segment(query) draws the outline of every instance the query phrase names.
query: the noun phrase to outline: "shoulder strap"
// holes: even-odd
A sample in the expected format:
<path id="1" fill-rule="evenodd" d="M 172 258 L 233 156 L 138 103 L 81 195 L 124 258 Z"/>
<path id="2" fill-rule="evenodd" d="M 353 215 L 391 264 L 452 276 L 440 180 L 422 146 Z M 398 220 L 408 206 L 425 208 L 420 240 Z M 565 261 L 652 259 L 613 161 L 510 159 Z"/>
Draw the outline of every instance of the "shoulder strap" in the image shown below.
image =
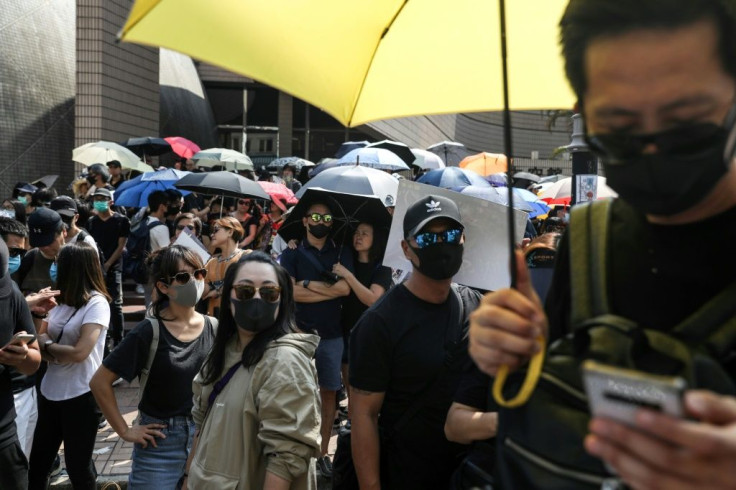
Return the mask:
<path id="1" fill-rule="evenodd" d="M 139 378 L 139 382 L 138 399 L 141 400 L 143 396 L 154 358 L 158 347 L 160 336 L 160 327 L 158 319 L 154 317 L 145 317 L 149 321 L 152 327 L 153 336 L 150 345 L 145 367 L 141 371 Z"/>
<path id="2" fill-rule="evenodd" d="M 16 274 L 17 274 L 17 283 L 21 288 L 24 280 L 32 268 L 35 261 L 36 254 L 40 252 L 35 247 L 25 254 L 21 261 L 20 267 Z"/>
<path id="3" fill-rule="evenodd" d="M 325 272 L 326 268 L 310 253 L 304 248 L 300 245 L 297 249 L 298 253 L 299 253 L 304 257 L 315 267 L 316 267 L 319 272 Z"/>
<path id="4" fill-rule="evenodd" d="M 572 313 L 571 318 L 573 328 L 592 317 L 606 314 L 610 311 L 607 281 L 608 247 L 612 198 L 579 205 L 572 208 L 569 231 L 570 243 L 570 266 L 572 301 Z"/>
<path id="5" fill-rule="evenodd" d="M 715 358 L 722 359 L 736 346 L 736 300 L 736 282 L 733 282 L 726 288 L 678 325 L 672 330 L 672 334 L 692 347 L 699 346 L 705 346 Z"/>
<path id="6" fill-rule="evenodd" d="M 77 242 L 84 241 L 86 237 L 88 234 L 85 229 L 80 229 L 79 233 L 77 234 L 77 238 L 76 240 Z"/>

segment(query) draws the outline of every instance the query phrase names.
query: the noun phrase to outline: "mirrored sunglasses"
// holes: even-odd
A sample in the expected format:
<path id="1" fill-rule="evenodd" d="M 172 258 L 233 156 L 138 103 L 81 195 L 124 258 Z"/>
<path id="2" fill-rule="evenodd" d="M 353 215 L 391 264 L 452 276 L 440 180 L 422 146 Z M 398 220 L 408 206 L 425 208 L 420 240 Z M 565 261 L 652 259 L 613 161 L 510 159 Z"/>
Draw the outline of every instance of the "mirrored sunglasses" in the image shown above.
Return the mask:
<path id="1" fill-rule="evenodd" d="M 318 223 L 321 221 L 325 221 L 323 222 L 328 223 L 332 222 L 333 218 L 334 217 L 330 214 L 326 214 L 312 213 L 308 215 L 313 221 Z"/>
<path id="2" fill-rule="evenodd" d="M 459 244 L 463 233 L 463 229 L 449 229 L 442 232 L 427 232 L 419 233 L 414 237 L 417 243 L 419 250 L 438 243 Z"/>
<path id="3" fill-rule="evenodd" d="M 235 291 L 236 298 L 241 301 L 252 299 L 258 291 L 260 296 L 264 301 L 273 303 L 279 300 L 281 288 L 277 286 L 265 286 L 257 287 L 250 285 L 244 285 L 242 284 L 233 286 L 233 290 Z"/>

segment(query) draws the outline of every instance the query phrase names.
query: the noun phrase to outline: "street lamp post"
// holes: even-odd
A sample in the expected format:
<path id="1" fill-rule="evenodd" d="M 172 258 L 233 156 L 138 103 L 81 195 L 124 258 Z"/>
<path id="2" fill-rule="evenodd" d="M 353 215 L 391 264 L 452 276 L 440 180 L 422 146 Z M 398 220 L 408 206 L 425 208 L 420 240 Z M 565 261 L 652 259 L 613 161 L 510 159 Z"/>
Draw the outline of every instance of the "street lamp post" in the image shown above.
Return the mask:
<path id="1" fill-rule="evenodd" d="M 587 144 L 584 138 L 584 121 L 581 114 L 572 115 L 573 129 L 571 143 L 565 147 L 572 157 L 572 186 L 571 205 L 577 204 L 581 202 L 593 201 L 597 199 L 597 184 L 598 164 L 597 157 L 590 152 Z"/>

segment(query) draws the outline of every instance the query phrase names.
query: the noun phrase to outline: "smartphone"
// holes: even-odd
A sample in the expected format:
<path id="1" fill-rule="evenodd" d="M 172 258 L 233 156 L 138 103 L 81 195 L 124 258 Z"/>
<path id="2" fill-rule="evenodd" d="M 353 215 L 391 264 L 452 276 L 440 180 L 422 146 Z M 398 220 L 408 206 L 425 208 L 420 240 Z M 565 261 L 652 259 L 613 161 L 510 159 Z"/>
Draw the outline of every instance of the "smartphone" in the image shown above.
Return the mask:
<path id="1" fill-rule="evenodd" d="M 14 335 L 10 342 L 6 345 L 16 345 L 27 344 L 31 343 L 36 340 L 36 335 L 24 333 L 19 333 Z"/>
<path id="2" fill-rule="evenodd" d="M 683 378 L 654 375 L 638 371 L 611 366 L 588 360 L 583 363 L 583 374 L 585 389 L 587 393 L 591 412 L 595 416 L 605 417 L 633 426 L 636 410 L 643 408 L 657 411 L 679 418 L 684 417 L 683 396 L 687 385 Z"/>

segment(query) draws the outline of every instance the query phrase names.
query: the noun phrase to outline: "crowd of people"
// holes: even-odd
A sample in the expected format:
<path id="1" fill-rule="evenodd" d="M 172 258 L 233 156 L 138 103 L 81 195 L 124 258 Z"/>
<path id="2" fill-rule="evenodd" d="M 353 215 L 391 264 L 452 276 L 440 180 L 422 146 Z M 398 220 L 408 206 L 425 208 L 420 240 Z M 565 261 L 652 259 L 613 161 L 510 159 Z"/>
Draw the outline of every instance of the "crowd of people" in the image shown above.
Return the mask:
<path id="1" fill-rule="evenodd" d="M 736 229 L 736 61 L 736 3 L 730 0 L 571 0 L 559 26 L 567 74 L 586 122 L 587 139 L 620 199 L 553 211 L 547 220 L 529 226 L 516 254 L 515 287 L 483 292 L 452 282 L 463 265 L 469 219 L 448 194 L 430 192 L 405 208 L 399 243 L 388 243 L 387 229 L 366 219 L 338 239 L 334 233 L 339 216 L 332 200 L 315 198 L 294 208 L 286 202 L 153 191 L 141 209 L 123 208 L 115 204 L 115 189 L 125 180 L 119 161 L 95 163 L 71 187 L 73 196 L 58 195 L 54 189 L 19 182 L 0 210 L 0 479 L 0 489 L 47 489 L 63 442 L 66 469 L 74 489 L 97 488 L 93 452 L 98 427 L 104 422 L 134 447 L 129 489 L 316 488 L 318 474 L 332 479 L 333 488 L 445 489 L 590 488 L 614 484 L 639 489 L 736 488 L 735 266 L 726 256 Z M 577 368 L 564 380 L 543 374 L 537 391 L 521 389 L 522 402 L 506 401 L 493 382 L 508 379 L 513 386 L 539 375 L 542 350 L 552 359 L 613 358 L 622 342 L 607 340 L 605 353 L 594 350 L 607 321 L 625 331 L 638 350 L 620 354 L 627 359 L 663 342 L 672 350 L 649 357 L 637 368 L 661 375 L 694 371 L 680 417 L 641 408 L 627 421 L 589 415 Z M 124 331 L 123 281 L 134 281 L 146 304 L 146 318 L 129 331 Z M 114 386 L 140 379 L 138 416 L 131 426 L 119 411 Z M 588 293 L 597 302 L 598 325 L 579 317 L 581 263 L 595 263 Z M 412 266 L 401 279 L 381 262 L 387 247 L 399 248 Z M 287 241 L 277 235 L 287 215 L 299 209 L 302 239 Z M 289 165 L 277 177 L 294 192 L 302 185 Z M 198 240 L 211 258 L 177 243 L 183 232 Z M 555 385 L 538 412 L 535 408 L 543 382 Z M 586 232 L 589 243 L 604 237 L 608 248 L 580 247 Z M 328 444 L 336 430 L 339 435 L 334 467 Z M 535 446 L 555 433 L 560 439 Z M 195 171 L 190 160 L 178 164 Z"/>

